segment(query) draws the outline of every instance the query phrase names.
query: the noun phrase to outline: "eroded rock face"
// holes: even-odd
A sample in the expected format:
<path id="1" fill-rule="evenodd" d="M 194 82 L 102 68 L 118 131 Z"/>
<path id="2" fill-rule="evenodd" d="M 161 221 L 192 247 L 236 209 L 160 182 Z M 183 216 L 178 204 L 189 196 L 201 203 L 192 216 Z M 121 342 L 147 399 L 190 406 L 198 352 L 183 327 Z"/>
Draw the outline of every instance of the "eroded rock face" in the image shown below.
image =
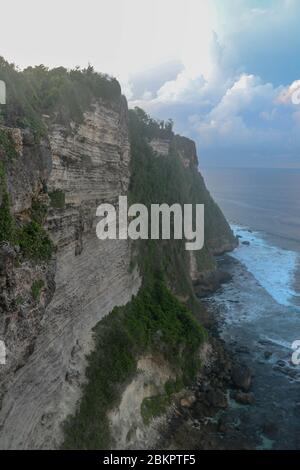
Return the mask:
<path id="1" fill-rule="evenodd" d="M 197 169 L 198 163 L 198 159 L 196 150 L 196 146 L 194 141 L 188 138 L 179 135 L 175 135 L 173 140 L 173 144 L 176 152 L 177 152 L 181 159 L 185 168 L 190 168 Z"/>
<path id="2" fill-rule="evenodd" d="M 185 168 L 197 168 L 198 161 L 195 142 L 188 138 L 178 135 L 173 135 L 172 139 L 162 138 L 155 138 L 150 141 L 150 145 L 155 153 L 156 152 L 158 156 L 166 156 L 169 154 L 171 147 L 179 156 Z"/>
<path id="3" fill-rule="evenodd" d="M 155 152 L 160 156 L 165 156 L 169 154 L 170 142 L 170 141 L 165 139 L 161 139 L 155 138 L 157 139 L 152 139 L 150 142 L 150 144 L 154 152 Z"/>
<path id="4" fill-rule="evenodd" d="M 47 185 L 48 193 L 59 191 L 64 194 L 64 206 L 50 209 L 45 226 L 57 248 L 53 270 L 54 287 L 50 301 L 40 305 L 41 311 L 32 350 L 18 370 L 14 370 L 5 388 L 0 415 L 0 448 L 55 448 L 60 445 L 62 438 L 61 424 L 68 414 L 74 411 L 75 405 L 80 396 L 80 386 L 84 380 L 85 356 L 93 346 L 92 328 L 117 305 L 124 305 L 139 290 L 140 278 L 137 270 L 130 274 L 130 243 L 126 240 L 99 241 L 96 235 L 96 208 L 101 202 L 116 203 L 119 196 L 128 192 L 130 152 L 128 137 L 127 106 L 125 99 L 117 105 L 109 106 L 99 102 L 85 115 L 84 123 L 78 126 L 71 124 L 71 131 L 56 125 L 48 135 L 48 161 L 36 163 L 43 166 L 40 171 L 43 177 L 36 181 L 33 176 L 38 173 L 33 168 L 26 181 L 33 180 L 32 184 L 19 185 L 11 177 L 10 181 L 14 212 L 26 211 L 33 197 L 38 191 L 43 181 Z M 22 330 L 22 324 L 16 320 L 14 328 L 19 334 L 23 333 L 30 347 L 31 335 Z M 33 267 L 28 265 L 28 284 L 31 284 Z M 30 151 L 30 141 L 23 149 L 23 156 Z M 25 315 L 34 315 L 33 310 L 29 309 Z M 10 275 L 16 277 L 13 267 Z"/>
<path id="5" fill-rule="evenodd" d="M 148 425 L 144 424 L 141 414 L 141 406 L 144 399 L 165 393 L 164 385 L 167 381 L 176 379 L 176 375 L 168 363 L 163 357 L 157 355 L 155 356 L 147 356 L 139 358 L 137 366 L 138 372 L 136 376 L 125 389 L 122 394 L 122 398 L 120 404 L 109 413 L 110 428 L 114 439 L 114 448 L 119 449 L 145 449 L 155 445 L 159 435 L 159 427 L 165 420 L 164 416 L 156 418 Z"/>
<path id="6" fill-rule="evenodd" d="M 252 376 L 250 369 L 244 364 L 235 364 L 231 371 L 233 385 L 237 388 L 240 389 L 245 392 L 248 392 L 251 386 Z"/>

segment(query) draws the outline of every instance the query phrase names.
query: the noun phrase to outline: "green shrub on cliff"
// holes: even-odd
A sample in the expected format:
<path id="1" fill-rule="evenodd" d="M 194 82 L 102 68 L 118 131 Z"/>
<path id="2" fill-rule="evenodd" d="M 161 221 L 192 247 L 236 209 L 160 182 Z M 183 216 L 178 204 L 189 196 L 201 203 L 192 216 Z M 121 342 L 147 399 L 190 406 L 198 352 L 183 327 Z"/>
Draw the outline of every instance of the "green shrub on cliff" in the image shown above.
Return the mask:
<path id="1" fill-rule="evenodd" d="M 141 408 L 141 414 L 144 424 L 147 425 L 150 423 L 153 418 L 160 416 L 165 413 L 166 409 L 170 404 L 170 398 L 165 394 L 161 394 L 163 395 L 158 395 L 145 398 L 142 403 Z"/>
<path id="2" fill-rule="evenodd" d="M 53 250 L 53 245 L 47 233 L 41 225 L 34 221 L 32 221 L 27 223 L 21 228 L 17 232 L 16 237 L 22 253 L 25 257 L 32 260 L 36 262 L 48 262 L 51 258 Z"/>
<path id="3" fill-rule="evenodd" d="M 62 209 L 65 207 L 65 194 L 63 191 L 59 190 L 56 190 L 49 193 L 48 193 L 51 203 L 51 205 L 53 208 Z"/>
<path id="4" fill-rule="evenodd" d="M 0 161 L 0 242 L 7 242 L 13 245 L 18 245 L 20 248 L 20 255 L 37 263 L 44 262 L 48 262 L 51 258 L 53 251 L 53 245 L 47 233 L 42 225 L 46 212 L 46 207 L 36 202 L 33 203 L 31 210 L 31 221 L 21 225 L 17 223 L 11 211 L 9 195 L 7 189 L 6 177 L 4 163 Z"/>
<path id="5" fill-rule="evenodd" d="M 44 281 L 42 280 L 37 280 L 35 281 L 34 281 L 31 288 L 31 292 L 33 297 L 35 301 L 39 300 L 41 291 L 44 286 Z"/>
<path id="6" fill-rule="evenodd" d="M 15 147 L 10 135 L 4 130 L 0 128 L 0 148 L 4 151 L 8 158 L 15 158 L 17 155 L 17 151 L 16 153 Z"/>
<path id="7" fill-rule="evenodd" d="M 10 207 L 9 195 L 7 191 L 6 176 L 5 172 L 4 163 L 0 160 L 0 242 L 5 241 L 10 241 L 14 238 L 15 228 L 14 224 L 14 220 L 11 214 Z"/>

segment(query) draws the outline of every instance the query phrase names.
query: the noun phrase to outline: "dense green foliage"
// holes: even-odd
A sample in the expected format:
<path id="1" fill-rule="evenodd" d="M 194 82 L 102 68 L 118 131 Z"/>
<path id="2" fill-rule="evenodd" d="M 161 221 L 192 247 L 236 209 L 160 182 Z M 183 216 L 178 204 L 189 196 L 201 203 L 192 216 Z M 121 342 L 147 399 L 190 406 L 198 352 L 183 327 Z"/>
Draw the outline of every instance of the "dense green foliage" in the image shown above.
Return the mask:
<path id="1" fill-rule="evenodd" d="M 95 330 L 96 347 L 89 358 L 89 366 L 87 372 L 88 382 L 84 390 L 83 398 L 75 416 L 69 418 L 65 424 L 65 439 L 64 448 L 71 449 L 91 449 L 108 448 L 110 437 L 106 413 L 113 405 L 118 403 L 120 395 L 120 386 L 130 380 L 137 371 L 137 357 L 148 352 L 163 354 L 178 373 L 178 382 L 167 382 L 166 387 L 166 394 L 162 395 L 161 401 L 165 404 L 169 402 L 170 395 L 178 390 L 178 386 L 191 381 L 200 366 L 197 351 L 206 337 L 206 333 L 187 308 L 180 303 L 166 287 L 162 279 L 158 276 L 151 286 L 141 289 L 138 295 L 124 307 L 115 308 L 110 315 L 98 324 Z M 147 422 L 159 412 L 152 409 L 158 406 L 156 400 L 143 405 L 143 413 Z M 159 407 L 161 412 L 162 402 Z"/>
<path id="2" fill-rule="evenodd" d="M 48 262 L 51 258 L 53 250 L 53 245 L 47 233 L 41 225 L 34 221 L 30 221 L 20 228 L 16 233 L 16 243 L 20 246 L 22 254 L 26 257 L 25 258 L 33 260 L 35 262 Z"/>
<path id="3" fill-rule="evenodd" d="M 17 69 L 14 64 L 10 64 L 0 57 L 0 79 L 5 81 L 7 90 L 7 103 L 5 107 L 5 124 L 12 127 L 31 128 L 37 139 L 45 133 L 45 125 L 41 115 L 48 115 L 57 122 L 67 124 L 72 120 L 76 122 L 82 122 L 83 114 L 91 104 L 94 99 L 100 98 L 108 102 L 120 100 L 121 92 L 117 79 L 95 72 L 91 65 L 84 69 L 77 68 L 70 70 L 60 67 L 49 69 L 42 65 L 34 67 L 29 67 L 22 71 Z"/>
<path id="4" fill-rule="evenodd" d="M 185 204 L 205 204 L 205 244 L 204 249 L 194 252 L 200 271 L 212 269 L 215 265 L 214 259 L 210 252 L 209 247 L 219 240 L 225 239 L 233 241 L 233 235 L 221 211 L 208 192 L 201 174 L 194 168 L 184 168 L 177 151 L 175 139 L 171 139 L 169 155 L 157 159 L 149 143 L 149 139 L 161 137 L 159 125 L 153 125 L 153 120 L 138 108 L 129 111 L 130 119 L 130 135 L 132 158 L 131 162 L 132 179 L 131 177 L 130 195 L 131 203 L 137 202 L 145 204 L 149 209 L 151 204 L 159 204 L 163 202 L 171 205 L 178 202 L 181 206 Z M 144 273 L 159 267 L 166 273 L 171 285 L 180 293 L 189 291 L 189 276 L 188 271 L 189 255 L 185 249 L 185 240 L 151 241 L 140 241 L 138 263 Z"/>
<path id="5" fill-rule="evenodd" d="M 62 209 L 65 207 L 65 194 L 63 191 L 59 190 L 56 190 L 49 193 L 48 194 L 50 198 L 51 204 L 51 205 L 53 208 Z"/>
<path id="6" fill-rule="evenodd" d="M 4 163 L 0 160 L 0 242 L 5 241 L 9 241 L 13 239 L 15 230 L 14 224 L 14 220 L 11 214 L 10 210 L 9 195 L 7 191 L 6 176 L 5 172 Z"/>
<path id="7" fill-rule="evenodd" d="M 132 158 L 132 176 L 130 190 L 131 203 L 137 202 L 145 204 L 149 209 L 151 204 L 159 204 L 163 202 L 171 205 L 175 203 L 184 204 L 205 204 L 205 240 L 211 239 L 212 226 L 215 216 L 209 213 L 217 208 L 207 192 L 202 177 L 198 172 L 185 168 L 171 143 L 169 155 L 162 158 L 156 158 L 149 142 L 148 134 L 149 118 L 141 118 L 142 110 L 130 110 L 130 131 Z M 179 293 L 193 293 L 189 284 L 188 268 L 189 264 L 188 254 L 185 249 L 185 240 L 171 240 L 165 241 L 141 240 L 137 260 L 144 274 L 151 272 L 157 269 L 161 269 L 165 272 L 170 283 Z M 214 260 L 206 246 L 196 254 L 201 269 L 211 269 L 214 265 Z M 159 131 L 155 135 L 151 129 L 151 137 L 159 137 Z"/>
<path id="8" fill-rule="evenodd" d="M 46 214 L 46 207 L 37 202 L 34 202 L 31 209 L 31 220 L 23 224 L 18 224 L 11 212 L 9 195 L 7 191 L 7 186 L 4 162 L 0 161 L 0 242 L 7 242 L 13 245 L 20 247 L 20 256 L 31 260 L 36 263 L 45 262 L 49 261 L 53 252 L 53 245 L 47 233 L 43 227 L 42 223 Z"/>
<path id="9" fill-rule="evenodd" d="M 32 203 L 30 212 L 31 218 L 31 220 L 39 224 L 43 224 L 45 220 L 47 213 L 48 209 L 46 205 L 35 199 Z"/>
<path id="10" fill-rule="evenodd" d="M 2 129 L 0 129 L 0 149 L 2 149 L 9 158 L 15 158 L 17 155 L 14 144 L 10 136 L 7 132 Z"/>
<path id="11" fill-rule="evenodd" d="M 37 280 L 35 281 L 34 281 L 31 288 L 31 292 L 33 297 L 35 301 L 39 300 L 41 291 L 44 286 L 44 281 L 42 280 Z"/>
<path id="12" fill-rule="evenodd" d="M 166 122 L 162 120 L 158 121 L 150 117 L 145 111 L 137 107 L 133 110 L 129 110 L 130 116 L 130 130 L 132 131 L 132 135 L 138 136 L 142 140 L 150 140 L 154 138 L 172 139 L 173 135 L 173 121 L 170 119 Z M 133 147 L 136 142 L 132 142 Z"/>

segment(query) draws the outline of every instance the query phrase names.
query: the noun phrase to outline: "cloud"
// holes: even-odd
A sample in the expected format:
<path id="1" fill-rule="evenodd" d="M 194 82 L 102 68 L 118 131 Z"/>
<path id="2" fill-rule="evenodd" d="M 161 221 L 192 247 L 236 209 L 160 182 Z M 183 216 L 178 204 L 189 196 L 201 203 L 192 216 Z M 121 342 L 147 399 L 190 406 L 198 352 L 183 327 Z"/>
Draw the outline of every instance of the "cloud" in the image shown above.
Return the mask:
<path id="1" fill-rule="evenodd" d="M 145 93 L 130 101 L 130 106 L 141 106 L 159 119 L 166 119 L 172 117 L 175 121 L 175 130 L 196 140 L 199 152 L 203 165 L 266 166 L 300 166 L 300 91 L 300 82 L 298 72 L 298 61 L 292 59 L 291 55 L 298 46 L 299 38 L 295 36 L 295 12 L 300 11 L 299 4 L 293 1 L 275 0 L 248 1 L 232 0 L 229 7 L 224 10 L 224 1 L 214 0 L 221 12 L 223 21 L 230 12 L 230 21 L 226 22 L 226 27 L 211 35 L 210 44 L 205 47 L 209 54 L 209 72 L 205 71 L 201 72 L 201 54 L 197 55 L 196 45 L 190 44 L 195 56 L 194 61 L 199 60 L 198 72 L 186 65 L 172 78 L 167 80 L 150 93 Z"/>
<path id="2" fill-rule="evenodd" d="M 286 164 L 300 166 L 299 156 L 300 148 L 300 108 L 289 102 L 286 107 L 287 95 L 282 87 L 275 87 L 269 83 L 264 83 L 259 77 L 243 74 L 227 91 L 219 103 L 204 117 L 197 119 L 193 115 L 193 123 L 194 135 L 199 144 L 199 148 L 204 152 L 211 155 L 214 160 L 222 161 L 222 154 L 225 161 L 229 157 L 231 164 L 246 166 L 273 166 L 273 157 L 277 166 L 278 162 L 277 156 L 281 157 L 281 167 Z M 287 87 L 293 90 L 295 86 Z"/>
<path id="3" fill-rule="evenodd" d="M 278 102 L 281 103 L 289 105 L 293 104 L 295 105 L 299 105 L 300 103 L 300 80 L 297 80 L 287 87 L 285 87 L 279 95 L 278 98 Z"/>
<path id="4" fill-rule="evenodd" d="M 258 130 L 258 123 L 261 113 L 266 113 L 265 116 L 270 116 L 270 108 L 272 108 L 278 93 L 271 84 L 263 84 L 259 78 L 252 75 L 247 75 L 243 74 L 239 78 L 226 92 L 220 102 L 207 114 L 206 118 L 193 123 L 195 129 L 206 144 L 211 144 L 225 146 L 230 146 L 238 144 L 252 144 L 253 132 Z"/>
<path id="5" fill-rule="evenodd" d="M 176 121 L 176 130 L 197 141 L 199 154 L 206 165 L 263 166 L 271 166 L 300 165 L 299 155 L 300 149 L 300 106 L 293 105 L 292 100 L 293 93 L 299 88 L 300 81 L 296 81 L 287 87 L 274 85 L 264 81 L 256 75 L 243 73 L 224 79 L 224 71 L 216 64 L 214 74 L 206 81 L 203 76 L 196 78 L 191 78 L 186 71 L 180 72 L 174 80 L 168 81 L 158 89 L 155 95 L 146 96 L 142 99 L 131 102 L 131 106 L 139 105 L 158 117 L 165 119 L 171 115 Z"/>
<path id="6" fill-rule="evenodd" d="M 264 81 L 271 82 L 275 85 L 287 85 L 296 79 L 299 69 L 297 57 L 299 53 L 300 43 L 299 28 L 300 2 L 296 1 L 276 0 L 245 1 L 233 0 L 229 9 L 226 1 L 226 8 L 220 6 L 221 0 L 216 0 L 219 12 L 222 16 L 222 29 L 220 33 L 223 41 L 226 45 L 224 62 L 235 70 L 239 69 L 245 72 L 260 76 Z"/>
<path id="7" fill-rule="evenodd" d="M 178 60 L 171 60 L 173 61 L 168 61 L 134 74 L 129 77 L 126 81 L 122 83 L 122 89 L 126 88 L 130 89 L 130 96 L 125 95 L 132 100 L 139 99 L 149 100 L 166 82 L 176 79 L 177 75 L 184 70 L 184 65 Z"/>

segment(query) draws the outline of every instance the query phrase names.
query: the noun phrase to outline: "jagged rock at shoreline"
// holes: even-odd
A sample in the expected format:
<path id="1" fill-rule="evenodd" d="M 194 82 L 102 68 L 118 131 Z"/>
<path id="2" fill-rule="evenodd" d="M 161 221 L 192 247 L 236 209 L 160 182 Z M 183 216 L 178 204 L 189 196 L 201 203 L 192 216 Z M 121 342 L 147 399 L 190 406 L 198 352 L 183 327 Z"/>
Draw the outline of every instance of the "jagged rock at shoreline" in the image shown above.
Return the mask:
<path id="1" fill-rule="evenodd" d="M 248 392 L 251 386 L 251 380 L 252 378 L 250 369 L 245 365 L 243 364 L 235 364 L 232 369 L 231 373 L 232 381 L 235 387 L 244 391 L 244 392 Z"/>
<path id="2" fill-rule="evenodd" d="M 237 402 L 242 404 L 245 405 L 251 405 L 255 403 L 255 398 L 253 394 L 252 393 L 248 393 L 242 392 L 241 391 L 234 394 L 233 397 Z"/>
<path id="3" fill-rule="evenodd" d="M 214 292 L 223 284 L 231 280 L 231 275 L 225 271 L 218 269 L 214 271 L 209 271 L 200 275 L 198 279 L 193 283 L 195 291 L 198 297 L 203 297 Z"/>
<path id="4" fill-rule="evenodd" d="M 132 177 L 131 168 L 132 153 L 128 124 L 128 110 L 125 98 L 117 93 L 117 98 L 111 98 L 109 89 L 118 90 L 118 86 L 110 79 L 100 77 L 103 96 L 94 96 L 76 120 L 65 102 L 51 113 L 38 109 L 31 110 L 35 127 L 19 125 L 14 112 L 8 113 L 7 120 L 0 128 L 0 155 L 1 169 L 0 206 L 7 219 L 8 225 L 4 227 L 10 235 L 3 238 L 0 248 L 0 339 L 4 339 L 7 349 L 7 364 L 0 369 L 0 447 L 6 449 L 37 449 L 58 448 L 64 440 L 62 424 L 68 416 L 74 414 L 80 404 L 87 363 L 86 355 L 94 349 L 93 328 L 117 306 L 128 304 L 133 296 L 138 293 L 142 282 L 142 274 L 136 264 L 132 267 L 133 252 L 132 245 L 128 240 L 99 241 L 95 234 L 97 206 L 102 202 L 116 204 L 118 196 L 128 194 Z M 185 272 L 189 289 L 194 285 L 199 290 L 210 292 L 229 279 L 228 275 L 217 270 L 213 256 L 232 250 L 236 245 L 236 241 L 220 210 L 210 197 L 198 168 L 195 144 L 190 139 L 170 134 L 149 139 L 158 165 L 172 154 L 178 164 L 178 171 L 196 184 L 198 202 L 207 204 L 207 243 L 199 260 L 193 253 L 186 261 Z M 155 429 L 144 425 L 139 414 L 146 381 L 151 392 L 163 391 L 167 381 L 174 378 L 174 370 L 156 357 L 150 357 L 141 355 L 139 364 L 143 365 L 143 375 L 133 377 L 126 389 L 123 385 L 119 408 L 113 410 L 110 424 L 116 448 L 137 443 L 129 432 L 134 428 L 145 433 L 144 446 L 156 439 Z M 226 407 L 224 396 L 218 389 L 209 396 L 213 407 Z M 37 254 L 29 240 L 35 240 L 37 233 L 43 251 Z M 180 298 L 171 276 L 168 277 L 169 287 Z M 88 69 L 82 74 L 90 80 L 94 79 L 94 72 Z M 209 350 L 205 357 L 208 364 L 215 352 Z M 13 75 L 17 72 L 5 65 L 4 69 Z M 229 380 L 227 366 L 221 373 Z M 65 71 L 57 71 L 64 77 L 71 78 Z M 134 401 L 128 390 L 136 392 Z M 190 296 L 184 292 L 184 300 Z M 44 256 L 37 260 L 33 256 Z"/>

